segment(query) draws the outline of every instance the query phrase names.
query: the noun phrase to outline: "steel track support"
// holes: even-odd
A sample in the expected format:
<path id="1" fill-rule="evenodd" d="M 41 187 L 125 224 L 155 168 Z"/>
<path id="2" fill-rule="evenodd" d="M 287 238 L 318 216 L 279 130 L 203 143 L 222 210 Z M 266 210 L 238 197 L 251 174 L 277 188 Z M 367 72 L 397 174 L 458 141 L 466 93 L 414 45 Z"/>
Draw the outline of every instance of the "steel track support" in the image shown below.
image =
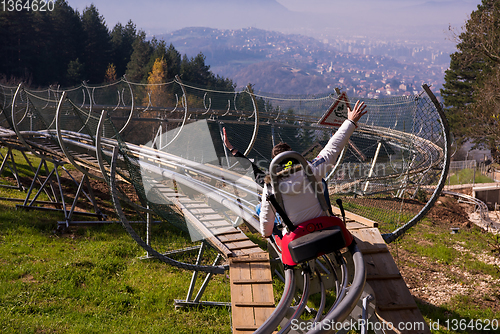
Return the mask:
<path id="1" fill-rule="evenodd" d="M 90 216 L 96 217 L 100 220 L 106 219 L 106 215 L 102 214 L 98 207 L 87 176 L 83 176 L 81 181 L 77 182 L 74 178 L 64 167 L 64 162 L 57 161 L 53 161 L 54 167 L 49 171 L 48 165 L 46 160 L 42 159 L 38 166 L 29 189 L 22 205 L 16 205 L 16 209 L 40 210 L 62 212 L 64 216 L 64 221 L 58 221 L 58 227 L 63 226 L 67 228 L 72 223 L 78 223 L 72 219 L 74 214 Z M 64 170 L 78 187 L 70 209 L 68 210 L 66 206 L 66 202 L 59 172 L 59 168 Z M 94 207 L 95 213 L 75 211 L 78 202 L 82 192 Z M 42 192 L 45 192 L 49 198 L 49 201 L 36 201 Z M 35 189 L 37 179 L 41 185 L 34 197 L 30 199 L 31 195 Z M 36 204 L 48 204 L 60 207 L 56 209 L 51 208 L 36 206 Z M 40 181 L 40 175 L 43 169 L 48 173 L 43 182 Z M 58 196 L 53 183 L 53 177 L 59 194 Z M 85 184 L 88 188 L 89 194 L 83 190 Z M 51 198 L 49 192 L 53 194 Z"/>
<path id="2" fill-rule="evenodd" d="M 45 164 L 45 160 L 42 159 L 39 164 L 36 170 L 31 184 L 28 190 L 24 201 L 22 206 L 25 207 L 27 206 L 32 207 L 34 203 L 42 191 L 44 191 L 48 197 L 50 202 L 52 202 L 55 204 L 59 204 L 55 195 L 53 200 L 50 195 L 47 191 L 45 187 L 52 174 L 54 170 L 47 175 L 45 181 L 42 183 L 39 177 L 43 167 L 45 166 L 48 171 L 47 165 Z M 41 185 L 39 190 L 29 205 L 28 203 L 29 199 L 32 193 L 35 188 L 35 186 L 37 179 Z M 55 194 L 54 190 L 51 188 L 52 194 Z M 48 184 L 51 186 L 53 184 Z"/>
<path id="3" fill-rule="evenodd" d="M 0 175 L 2 174 L 6 166 L 11 172 L 16 181 L 17 185 L 18 186 L 6 185 L 0 185 L 1 187 L 17 189 L 21 190 L 25 190 L 24 186 L 23 186 L 19 175 L 16 166 L 15 160 L 12 152 L 12 148 L 8 146 L 7 147 L 8 150 L 6 155 L 4 156 L 0 153 L 1 158 L 2 156 L 2 163 L 0 167 Z"/>
<path id="4" fill-rule="evenodd" d="M 199 271 L 193 271 L 192 277 L 188 291 L 187 296 L 185 300 L 174 300 L 175 308 L 199 306 L 217 306 L 230 307 L 232 303 L 228 302 L 222 302 L 202 301 L 200 300 L 214 274 L 212 273 L 208 273 L 203 282 L 196 295 L 193 300 L 192 297 L 198 277 Z M 200 265 L 207 244 L 203 241 L 199 247 L 198 258 L 197 256 L 196 265 Z M 211 266 L 216 266 L 222 257 L 219 253 Z"/>

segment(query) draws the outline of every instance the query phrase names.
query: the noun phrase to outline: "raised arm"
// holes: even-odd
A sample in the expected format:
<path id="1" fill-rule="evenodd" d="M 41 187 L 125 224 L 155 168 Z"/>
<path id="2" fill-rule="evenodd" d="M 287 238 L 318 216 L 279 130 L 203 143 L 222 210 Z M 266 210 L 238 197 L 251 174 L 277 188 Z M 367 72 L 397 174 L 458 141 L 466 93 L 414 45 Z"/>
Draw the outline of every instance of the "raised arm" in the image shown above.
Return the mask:
<path id="1" fill-rule="evenodd" d="M 234 147 L 230 142 L 227 136 L 225 127 L 223 127 L 223 141 L 225 146 L 230 150 L 231 154 L 237 158 L 242 158 L 238 160 L 245 169 L 252 168 L 254 174 L 254 178 L 256 183 L 263 187 L 264 185 L 264 181 L 265 173 L 256 165 Z"/>
<path id="2" fill-rule="evenodd" d="M 317 177 L 324 177 L 326 172 L 336 163 L 338 156 L 357 126 L 357 123 L 362 116 L 367 113 L 367 111 L 365 103 L 358 100 L 353 109 L 348 108 L 348 119 L 343 123 L 314 160 L 311 163 Z"/>

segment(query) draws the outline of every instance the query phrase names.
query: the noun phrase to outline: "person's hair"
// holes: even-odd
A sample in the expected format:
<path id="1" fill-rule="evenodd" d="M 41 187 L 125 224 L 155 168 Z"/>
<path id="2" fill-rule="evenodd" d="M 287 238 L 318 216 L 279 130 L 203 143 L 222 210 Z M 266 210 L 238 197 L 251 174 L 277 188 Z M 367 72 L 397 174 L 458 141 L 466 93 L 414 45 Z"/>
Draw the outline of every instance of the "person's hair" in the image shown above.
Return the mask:
<path id="1" fill-rule="evenodd" d="M 271 154 L 272 158 L 283 152 L 290 151 L 291 151 L 291 147 L 286 143 L 285 142 L 281 142 L 279 143 L 273 147 Z"/>

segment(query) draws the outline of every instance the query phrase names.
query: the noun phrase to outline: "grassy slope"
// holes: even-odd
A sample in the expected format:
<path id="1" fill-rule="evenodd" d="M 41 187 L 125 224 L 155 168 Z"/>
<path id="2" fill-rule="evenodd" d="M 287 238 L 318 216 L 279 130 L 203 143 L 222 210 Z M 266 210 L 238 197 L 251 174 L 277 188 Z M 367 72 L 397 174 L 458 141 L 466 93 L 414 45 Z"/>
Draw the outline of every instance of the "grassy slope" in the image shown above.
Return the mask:
<path id="1" fill-rule="evenodd" d="M 175 310 L 174 299 L 185 299 L 192 273 L 170 267 L 156 260 L 139 260 L 144 252 L 119 224 L 73 228 L 66 234 L 55 233 L 57 221 L 63 219 L 61 214 L 34 211 L 30 212 L 15 210 L 15 202 L 0 201 L 0 333 L 211 333 L 230 333 L 230 311 L 226 308 L 184 309 Z M 216 275 L 203 296 L 202 300 L 230 302 L 229 279 L 225 275 Z M 174 250 L 190 244 L 190 238 L 177 230 L 164 231 L 169 236 L 168 240 L 176 240 L 169 246 Z M 25 186 L 29 186 L 30 167 L 19 152 L 13 151 Z M 23 198 L 26 194 L 14 189 L 0 188 L 0 197 Z M 3 184 L 14 184 L 10 174 L 7 169 L 1 178 Z M 35 169 L 39 161 L 31 155 L 27 155 Z M 200 275 L 195 294 L 204 276 Z M 39 199 L 48 200 L 43 193 Z M 5 155 L 7 150 L 1 149 L 1 153 Z"/>
<path id="2" fill-rule="evenodd" d="M 439 321 L 442 326 L 447 323 L 460 330 L 460 322 L 468 325 L 463 330 L 449 331 L 443 326 L 432 333 L 500 333 L 500 323 L 497 323 L 497 331 L 478 331 L 476 323 L 491 321 L 500 319 L 500 266 L 500 253 L 492 252 L 499 244 L 499 240 L 475 226 L 468 228 L 463 226 L 458 234 L 450 234 L 450 224 L 437 223 L 425 218 L 419 225 L 408 233 L 400 240 L 390 245 L 391 252 L 410 290 L 415 297 L 422 313 L 427 321 Z"/>
<path id="3" fill-rule="evenodd" d="M 55 222 L 61 217 L 35 212 L 21 212 L 2 205 L 0 211 L 0 332 L 5 333 L 216 333 L 230 333 L 230 312 L 223 308 L 208 308 L 201 310 L 175 310 L 173 300 L 185 298 L 190 279 L 190 272 L 175 269 L 155 260 L 138 260 L 144 253 L 128 235 L 120 225 L 79 228 L 73 234 L 61 235 L 54 234 Z M 229 279 L 225 276 L 217 275 L 204 296 L 208 300 L 229 301 Z"/>

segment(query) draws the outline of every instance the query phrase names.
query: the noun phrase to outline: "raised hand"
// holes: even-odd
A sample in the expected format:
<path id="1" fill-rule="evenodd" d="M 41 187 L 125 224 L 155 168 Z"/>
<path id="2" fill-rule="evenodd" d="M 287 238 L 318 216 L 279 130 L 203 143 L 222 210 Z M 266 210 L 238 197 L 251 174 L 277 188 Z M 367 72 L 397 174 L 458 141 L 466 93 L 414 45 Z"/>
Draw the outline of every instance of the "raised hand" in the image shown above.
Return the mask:
<path id="1" fill-rule="evenodd" d="M 223 129 L 223 141 L 225 146 L 230 150 L 234 149 L 233 148 L 233 147 L 229 141 L 227 137 L 226 130 L 224 126 Z"/>
<path id="2" fill-rule="evenodd" d="M 362 116 L 368 112 L 368 110 L 366 110 L 366 107 L 365 102 L 361 102 L 358 100 L 355 105 L 353 109 L 348 108 L 348 119 L 354 122 L 355 123 L 357 123 Z"/>

